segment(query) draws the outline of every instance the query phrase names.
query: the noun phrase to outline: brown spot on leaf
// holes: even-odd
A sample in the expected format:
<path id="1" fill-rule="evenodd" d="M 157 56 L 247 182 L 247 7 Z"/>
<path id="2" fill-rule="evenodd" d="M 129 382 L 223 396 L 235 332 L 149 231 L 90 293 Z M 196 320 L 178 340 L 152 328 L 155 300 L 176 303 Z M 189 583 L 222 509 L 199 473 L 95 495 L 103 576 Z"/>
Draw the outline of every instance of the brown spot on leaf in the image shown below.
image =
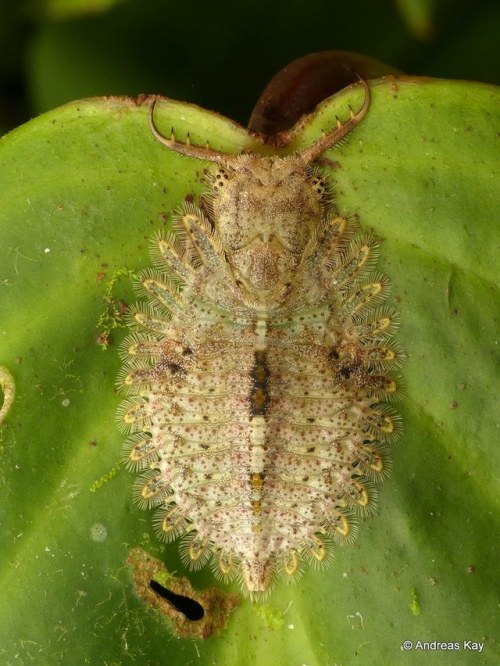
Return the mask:
<path id="1" fill-rule="evenodd" d="M 211 587 L 200 591 L 193 588 L 188 578 L 175 576 L 169 572 L 162 561 L 153 557 L 141 548 L 136 548 L 130 551 L 127 562 L 131 569 L 134 582 L 134 591 L 148 606 L 155 609 L 170 621 L 170 625 L 175 636 L 182 638 L 207 638 L 221 633 L 226 626 L 231 614 L 240 604 L 240 599 L 238 595 L 231 593 L 226 593 L 216 587 Z M 192 606 L 201 607 L 202 611 L 198 615 L 200 619 L 190 620 L 185 613 L 180 610 L 181 604 L 176 605 L 175 597 L 194 602 Z M 163 595 L 154 590 L 160 586 L 171 594 Z M 158 585 L 151 585 L 151 581 L 155 581 Z"/>

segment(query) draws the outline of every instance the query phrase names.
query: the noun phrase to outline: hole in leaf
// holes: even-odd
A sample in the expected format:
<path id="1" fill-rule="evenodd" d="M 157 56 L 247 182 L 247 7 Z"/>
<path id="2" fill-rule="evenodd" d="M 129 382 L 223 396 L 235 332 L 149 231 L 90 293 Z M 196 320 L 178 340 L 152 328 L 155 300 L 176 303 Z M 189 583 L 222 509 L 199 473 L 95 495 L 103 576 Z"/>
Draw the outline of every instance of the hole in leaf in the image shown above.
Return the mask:
<path id="1" fill-rule="evenodd" d="M 202 619 L 205 613 L 203 607 L 195 600 L 185 596 L 179 595 L 166 588 L 156 581 L 154 580 L 150 580 L 150 586 L 152 590 L 165 599 L 171 604 L 190 621 L 196 621 Z"/>

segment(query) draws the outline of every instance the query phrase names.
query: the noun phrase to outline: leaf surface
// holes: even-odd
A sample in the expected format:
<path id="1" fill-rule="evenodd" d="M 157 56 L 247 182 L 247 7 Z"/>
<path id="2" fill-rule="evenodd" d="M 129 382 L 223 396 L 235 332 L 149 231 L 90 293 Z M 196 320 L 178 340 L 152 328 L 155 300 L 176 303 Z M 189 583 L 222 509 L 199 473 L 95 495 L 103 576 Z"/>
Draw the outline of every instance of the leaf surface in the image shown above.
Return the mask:
<path id="1" fill-rule="evenodd" d="M 132 275 L 151 265 L 147 250 L 154 235 L 168 226 L 172 212 L 187 195 L 199 196 L 204 164 L 168 152 L 154 141 L 147 128 L 147 107 L 124 98 L 98 98 L 72 103 L 43 115 L 5 136 L 0 143 L 0 364 L 15 378 L 15 399 L 0 430 L 1 544 L 0 654 L 3 663 L 210 664 L 267 664 L 272 653 L 273 666 L 349 664 L 457 664 L 453 651 L 399 651 L 404 640 L 459 642 L 464 660 L 463 640 L 485 641 L 483 653 L 474 655 L 474 664 L 496 664 L 499 656 L 495 640 L 498 594 L 492 582 L 498 573 L 499 465 L 496 356 L 498 323 L 498 90 L 474 83 L 418 79 L 373 82 L 373 103 L 365 120 L 339 149 L 329 151 L 339 210 L 358 215 L 362 229 L 373 229 L 383 240 L 379 267 L 393 280 L 392 299 L 401 315 L 398 339 L 409 355 L 403 371 L 406 387 L 400 409 L 404 418 L 404 436 L 393 447 L 393 476 L 380 489 L 379 512 L 362 523 L 355 546 L 337 547 L 334 564 L 326 571 L 309 570 L 296 586 L 279 585 L 264 605 L 242 601 L 222 635 L 205 641 L 175 640 L 164 620 L 135 597 L 126 558 L 136 545 L 165 561 L 170 571 L 185 575 L 175 545 L 166 547 L 156 541 L 150 515 L 131 504 L 132 477 L 118 465 L 122 438 L 115 424 L 115 379 L 121 363 L 116 348 L 127 331 L 120 326 L 123 303 L 133 302 Z M 240 127 L 221 117 L 186 104 L 170 101 L 157 106 L 158 123 L 165 133 L 173 126 L 180 141 L 190 132 L 192 142 L 234 152 L 262 147 Z M 325 102 L 295 136 L 288 150 L 309 144 L 362 101 L 359 89 L 346 90 Z M 188 575 L 196 587 L 215 585 L 209 571 Z M 104 351 L 103 332 L 113 337 Z"/>

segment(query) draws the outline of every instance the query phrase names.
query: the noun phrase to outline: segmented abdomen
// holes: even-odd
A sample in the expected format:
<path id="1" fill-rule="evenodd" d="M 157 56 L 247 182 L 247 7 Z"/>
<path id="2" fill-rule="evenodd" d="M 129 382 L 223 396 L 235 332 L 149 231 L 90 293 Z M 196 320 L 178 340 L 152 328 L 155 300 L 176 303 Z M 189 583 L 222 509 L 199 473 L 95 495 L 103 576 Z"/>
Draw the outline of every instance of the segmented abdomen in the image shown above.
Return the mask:
<path id="1" fill-rule="evenodd" d="M 238 575 L 244 588 L 252 593 L 267 590 L 277 572 L 292 578 L 301 572 L 303 561 L 319 565 L 331 559 L 331 540 L 351 538 L 356 528 L 356 515 L 374 507 L 374 482 L 388 471 L 385 444 L 397 431 L 398 419 L 382 402 L 395 392 L 396 386 L 392 371 L 400 360 L 397 348 L 387 342 L 393 316 L 374 307 L 385 284 L 384 278 L 337 292 L 332 301 L 266 320 L 258 317 L 234 318 L 213 305 L 193 300 L 186 291 L 180 297 L 166 280 L 149 275 L 143 280 L 147 291 L 154 296 L 152 308 L 134 314 L 140 329 L 150 331 L 129 338 L 124 382 L 137 397 L 124 403 L 120 416 L 132 432 L 124 451 L 129 467 L 144 470 L 136 485 L 136 498 L 143 507 L 158 506 L 155 523 L 161 536 L 168 540 L 184 535 L 180 550 L 185 562 L 197 568 L 211 559 L 215 573 L 225 579 Z M 164 309 L 171 293 L 173 320 Z"/>

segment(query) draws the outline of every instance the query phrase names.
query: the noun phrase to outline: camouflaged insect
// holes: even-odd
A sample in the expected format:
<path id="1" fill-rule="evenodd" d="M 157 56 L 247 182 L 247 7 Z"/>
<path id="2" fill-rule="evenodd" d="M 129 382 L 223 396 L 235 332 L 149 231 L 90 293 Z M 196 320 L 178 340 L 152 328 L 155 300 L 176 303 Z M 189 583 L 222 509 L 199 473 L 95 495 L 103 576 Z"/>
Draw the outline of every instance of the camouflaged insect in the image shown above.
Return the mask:
<path id="1" fill-rule="evenodd" d="M 208 188 L 203 207 L 185 203 L 169 236 L 159 239 L 156 260 L 158 271 L 145 273 L 141 280 L 151 304 L 137 307 L 132 316 L 137 332 L 126 341 L 126 364 L 121 381 L 135 397 L 124 402 L 119 415 L 132 434 L 125 446 L 125 457 L 130 468 L 142 471 L 135 492 L 142 507 L 158 506 L 155 522 L 160 535 L 168 540 L 181 537 L 182 560 L 195 569 L 210 560 L 216 574 L 225 580 L 237 575 L 244 591 L 252 596 L 267 591 L 278 573 L 290 580 L 302 572 L 304 563 L 326 563 L 332 556 L 332 541 L 351 539 L 356 529 L 356 516 L 374 508 L 374 482 L 381 480 L 388 470 L 386 445 L 399 431 L 398 418 L 385 402 L 397 393 L 395 371 L 403 354 L 389 339 L 395 326 L 395 312 L 378 306 L 387 297 L 388 279 L 374 272 L 379 242 L 371 235 L 357 233 L 353 224 L 334 209 L 326 177 L 313 165 L 317 158 L 349 133 L 364 118 L 370 103 L 369 87 L 364 82 L 365 98 L 360 110 L 308 148 L 289 156 L 231 155 L 165 138 L 155 127 L 152 106 L 149 123 L 154 137 L 174 152 L 214 163 L 205 179 Z"/>

